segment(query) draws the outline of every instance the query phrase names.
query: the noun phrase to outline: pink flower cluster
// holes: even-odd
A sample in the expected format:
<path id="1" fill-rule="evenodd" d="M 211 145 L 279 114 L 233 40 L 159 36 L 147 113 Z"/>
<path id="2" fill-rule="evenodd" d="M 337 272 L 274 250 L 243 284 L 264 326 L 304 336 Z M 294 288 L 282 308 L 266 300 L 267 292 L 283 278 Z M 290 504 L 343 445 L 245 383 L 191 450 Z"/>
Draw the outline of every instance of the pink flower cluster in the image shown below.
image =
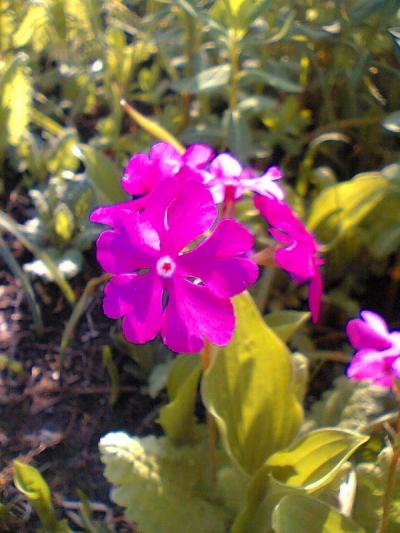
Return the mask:
<path id="1" fill-rule="evenodd" d="M 133 199 L 119 204 L 97 208 L 91 215 L 91 221 L 112 227 L 102 232 L 97 242 L 97 258 L 103 269 L 114 276 L 105 287 L 104 312 L 109 318 L 122 318 L 123 335 L 131 342 L 144 343 L 153 339 L 160 333 L 164 343 L 175 352 L 196 352 L 201 350 L 205 339 L 218 345 L 225 345 L 230 341 L 235 325 L 234 311 L 230 299 L 250 286 L 257 279 L 258 267 L 249 257 L 253 246 L 253 235 L 236 220 L 222 217 L 217 223 L 218 211 L 216 204 L 236 202 L 247 190 L 256 194 L 255 205 L 271 226 L 270 233 L 278 242 L 275 258 L 277 264 L 289 272 L 297 283 L 310 282 L 310 303 L 313 319 L 317 319 L 322 287 L 319 267 L 322 262 L 318 254 L 318 244 L 284 201 L 284 193 L 276 182 L 281 176 L 278 167 L 272 167 L 262 176 L 258 177 L 249 169 L 243 169 L 239 162 L 227 153 L 216 157 L 208 146 L 198 144 L 190 147 L 182 154 L 169 144 L 159 143 L 152 147 L 149 154 L 136 154 L 129 161 L 121 181 L 124 189 Z"/>
<path id="2" fill-rule="evenodd" d="M 395 379 L 400 380 L 400 331 L 396 331 L 390 332 L 385 322 L 382 317 L 371 311 L 365 310 L 360 313 L 361 318 L 352 319 L 348 322 L 346 330 L 349 340 L 356 351 L 356 353 L 347 370 L 348 377 L 355 380 L 366 380 L 373 384 L 388 388 L 392 387 Z"/>

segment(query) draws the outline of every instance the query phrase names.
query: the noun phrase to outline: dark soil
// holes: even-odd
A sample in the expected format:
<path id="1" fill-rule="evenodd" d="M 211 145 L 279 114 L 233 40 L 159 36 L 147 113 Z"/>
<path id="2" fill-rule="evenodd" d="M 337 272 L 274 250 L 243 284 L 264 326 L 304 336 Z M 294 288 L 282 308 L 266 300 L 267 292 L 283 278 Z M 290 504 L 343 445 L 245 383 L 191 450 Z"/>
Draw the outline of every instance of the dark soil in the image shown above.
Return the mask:
<path id="1" fill-rule="evenodd" d="M 25 305 L 19 281 L 3 270 L 0 276 L 0 352 L 21 363 L 24 371 L 18 375 L 8 368 L 0 372 L 0 485 L 1 501 L 8 504 L 15 522 L 10 530 L 22 533 L 34 531 L 35 520 L 25 500 L 16 490 L 13 484 L 12 459 L 18 459 L 38 467 L 51 487 L 54 499 L 60 510 L 72 507 L 68 502 L 77 500 L 77 489 L 83 490 L 91 502 L 103 503 L 111 518 L 116 531 L 133 531 L 122 520 L 119 510 L 109 509 L 109 486 L 103 476 L 98 451 L 98 443 L 101 436 L 112 430 L 122 430 L 139 435 L 154 431 L 157 405 L 146 393 L 140 370 L 130 357 L 112 348 L 113 358 L 120 372 L 120 397 L 112 408 L 109 401 L 111 389 L 109 376 L 102 362 L 102 346 L 110 344 L 110 327 L 114 324 L 103 315 L 101 308 L 101 289 L 96 291 L 78 325 L 65 356 L 63 376 L 60 380 L 60 341 L 72 309 L 54 287 L 36 282 L 35 289 L 41 297 L 45 330 L 41 338 L 34 333 L 29 310 Z M 86 282 L 100 273 L 93 264 L 74 285 L 76 294 L 80 295 Z"/>

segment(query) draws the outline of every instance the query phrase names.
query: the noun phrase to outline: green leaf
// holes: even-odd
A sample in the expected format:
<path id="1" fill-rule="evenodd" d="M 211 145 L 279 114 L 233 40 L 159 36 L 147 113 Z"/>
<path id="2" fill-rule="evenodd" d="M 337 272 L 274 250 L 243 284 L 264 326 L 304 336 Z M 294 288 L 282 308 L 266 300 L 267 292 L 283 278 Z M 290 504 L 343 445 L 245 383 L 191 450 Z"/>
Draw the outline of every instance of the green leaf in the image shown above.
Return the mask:
<path id="1" fill-rule="evenodd" d="M 372 385 L 366 382 L 353 381 L 344 376 L 341 376 L 335 379 L 333 388 L 324 392 L 321 399 L 313 404 L 311 412 L 308 417 L 308 422 L 313 423 L 319 426 L 338 426 L 344 429 L 349 429 L 358 431 L 362 431 L 364 426 L 381 415 L 395 408 L 395 402 L 393 397 L 390 392 L 381 387 Z"/>
<path id="2" fill-rule="evenodd" d="M 54 229 L 56 234 L 62 241 L 67 242 L 71 240 L 74 232 L 75 227 L 74 222 L 74 218 L 73 214 L 67 205 L 63 203 L 59 203 L 54 211 Z"/>
<path id="3" fill-rule="evenodd" d="M 31 43 L 32 47 L 37 51 L 41 51 L 47 44 L 49 36 L 49 31 L 48 22 L 49 24 L 48 10 L 47 6 L 41 3 L 32 2 L 27 4 L 27 8 L 24 17 L 18 26 L 18 28 L 13 37 L 13 43 L 15 48 L 23 47 Z"/>
<path id="4" fill-rule="evenodd" d="M 275 452 L 285 447 L 292 441 L 303 419 L 303 411 L 293 389 L 293 380 L 291 358 L 289 351 L 280 339 L 268 328 L 249 294 L 246 293 L 235 298 L 236 330 L 231 343 L 218 351 L 211 366 L 204 376 L 202 391 L 204 403 L 208 409 L 215 417 L 228 453 L 247 473 L 252 474 Z"/>
<path id="5" fill-rule="evenodd" d="M 283 498 L 276 508 L 273 514 L 273 527 L 276 533 L 362 533 L 366 531 L 350 519 L 338 512 L 335 508 L 309 496 L 297 495 L 288 495 Z"/>
<path id="6" fill-rule="evenodd" d="M 16 56 L 13 62 L 3 75 L 0 85 L 0 106 L 1 116 L 4 117 L 2 127 L 6 135 L 6 139 L 9 144 L 16 146 L 29 125 L 32 105 L 32 83 L 30 70 L 27 66 L 27 59 L 25 55 L 21 54 Z"/>
<path id="7" fill-rule="evenodd" d="M 119 202 L 127 199 L 120 186 L 120 171 L 114 162 L 100 151 L 88 145 L 80 145 L 80 154 L 85 165 L 88 178 L 90 179 L 94 187 L 100 202 L 105 204 Z"/>
<path id="8" fill-rule="evenodd" d="M 238 103 L 237 109 L 243 114 L 251 116 L 252 115 L 261 115 L 266 112 L 277 106 L 278 101 L 276 99 L 272 98 L 266 96 L 254 95 L 245 98 Z"/>
<path id="9" fill-rule="evenodd" d="M 179 444 L 193 440 L 195 434 L 196 420 L 194 414 L 197 393 L 197 389 L 201 374 L 201 362 L 199 356 L 193 355 L 180 355 L 174 361 L 172 365 L 168 376 L 167 387 L 170 403 L 162 407 L 160 411 L 159 422 L 167 435 L 174 443 Z"/>
<path id="10" fill-rule="evenodd" d="M 51 531 L 55 530 L 57 521 L 52 503 L 50 490 L 46 482 L 38 470 L 31 466 L 16 460 L 14 463 L 14 481 L 17 489 L 27 497 L 38 514 L 43 525 Z"/>
<path id="11" fill-rule="evenodd" d="M 42 261 L 54 280 L 56 282 L 67 299 L 69 303 L 73 303 L 75 300 L 75 295 L 72 288 L 58 268 L 49 254 L 24 236 L 16 222 L 4 212 L 0 211 L 0 227 L 14 235 L 38 260 Z"/>
<path id="12" fill-rule="evenodd" d="M 185 92 L 193 94 L 202 93 L 210 93 L 227 87 L 231 74 L 231 65 L 227 64 L 222 64 L 205 69 L 191 78 L 180 80 L 173 84 L 172 88 L 178 92 Z"/>
<path id="13" fill-rule="evenodd" d="M 283 497 L 289 494 L 305 494 L 314 492 L 329 484 L 339 471 L 345 460 L 369 438 L 352 432 L 333 429 L 312 432 L 302 437 L 286 450 L 281 451 L 271 456 L 265 464 L 254 475 L 248 486 L 245 504 L 235 520 L 232 533 L 259 533 L 268 530 L 271 521 L 274 508 Z"/>
<path id="14" fill-rule="evenodd" d="M 58 139 L 48 159 L 48 169 L 51 174 L 55 175 L 61 171 L 66 170 L 76 171 L 79 165 L 79 161 L 74 153 L 74 148 L 78 142 L 78 135 L 73 131 L 67 131 L 62 137 Z"/>
<path id="15" fill-rule="evenodd" d="M 271 71 L 256 69 L 243 69 L 240 73 L 240 81 L 244 84 L 251 84 L 249 85 L 260 83 L 270 86 L 282 91 L 292 93 L 298 93 L 302 91 L 301 85 L 293 81 L 288 77 L 286 77 L 282 74 L 275 73 Z"/>
<path id="16" fill-rule="evenodd" d="M 294 443 L 286 450 L 280 451 L 271 456 L 265 464 L 265 468 L 269 470 L 277 481 L 290 486 L 303 488 L 310 492 L 314 491 L 328 484 L 334 477 L 342 465 L 355 451 L 359 447 L 367 441 L 369 437 L 346 430 L 327 428 L 313 431 L 307 434 Z"/>
<path id="17" fill-rule="evenodd" d="M 355 176 L 352 180 L 329 187 L 321 192 L 313 202 L 308 219 L 308 226 L 310 230 L 320 229 L 326 239 L 338 238 L 354 227 L 358 225 L 385 196 L 389 194 L 394 187 L 390 180 L 381 173 L 377 172 L 368 172 Z"/>
<path id="18" fill-rule="evenodd" d="M 303 312 L 288 310 L 284 310 L 280 311 L 274 311 L 265 316 L 265 323 L 273 330 L 275 334 L 279 336 L 283 342 L 288 342 L 302 325 L 307 321 L 311 313 L 307 312 Z"/>
<path id="19" fill-rule="evenodd" d="M 194 446 L 174 446 L 168 439 L 151 436 L 140 438 L 131 438 L 123 432 L 107 434 L 100 442 L 101 459 L 106 466 L 105 477 L 116 486 L 112 489 L 111 497 L 114 502 L 127 509 L 125 515 L 127 520 L 138 524 L 139 530 L 149 533 L 220 533 L 226 533 L 227 514 L 220 502 L 214 504 L 206 478 L 209 469 L 206 443 L 200 443 Z"/>
<path id="20" fill-rule="evenodd" d="M 362 463 L 356 466 L 357 480 L 357 487 L 356 496 L 353 509 L 353 517 L 358 522 L 369 532 L 373 532 L 378 531 L 378 527 L 380 523 L 382 514 L 382 504 L 387 481 L 388 472 L 393 452 L 390 448 L 384 448 L 378 457 L 377 461 L 370 463 Z M 400 469 L 396 468 L 395 481 L 393 495 L 393 499 L 387 528 L 384 533 L 398 533 L 400 530 Z"/>

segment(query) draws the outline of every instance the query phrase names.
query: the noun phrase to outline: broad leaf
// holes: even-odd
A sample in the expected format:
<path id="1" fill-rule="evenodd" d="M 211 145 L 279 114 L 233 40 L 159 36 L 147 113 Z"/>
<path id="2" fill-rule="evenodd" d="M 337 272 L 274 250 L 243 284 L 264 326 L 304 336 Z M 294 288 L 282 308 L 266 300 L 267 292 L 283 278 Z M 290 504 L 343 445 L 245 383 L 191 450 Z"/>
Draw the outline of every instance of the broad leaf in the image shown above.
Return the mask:
<path id="1" fill-rule="evenodd" d="M 325 239 L 331 239 L 339 237 L 362 221 L 393 188 L 392 182 L 381 173 L 377 172 L 369 172 L 355 176 L 352 180 L 342 183 L 336 184 L 323 190 L 321 194 L 316 198 L 312 204 L 307 226 L 313 231 L 320 229 Z"/>
<path id="2" fill-rule="evenodd" d="M 301 438 L 288 449 L 272 455 L 264 465 L 254 475 L 248 486 L 245 504 L 235 520 L 232 533 L 264 533 L 271 524 L 273 510 L 279 501 L 288 494 L 301 494 L 305 495 L 320 489 L 330 483 L 349 456 L 368 438 L 352 432 L 330 429 L 312 432 Z"/>
<path id="3" fill-rule="evenodd" d="M 228 64 L 222 64 L 204 70 L 191 78 L 180 80 L 173 85 L 173 89 L 180 92 L 186 92 L 195 94 L 198 93 L 210 93 L 227 87 L 231 74 L 231 66 Z"/>
<path id="4" fill-rule="evenodd" d="M 331 481 L 345 461 L 353 454 L 356 449 L 367 441 L 369 437 L 350 431 L 326 428 L 314 431 L 307 434 L 294 443 L 286 450 L 280 451 L 271 456 L 266 463 L 265 468 L 271 472 L 274 478 L 280 482 L 290 486 L 303 488 L 310 492 L 320 489 Z"/>
<path id="5" fill-rule="evenodd" d="M 137 523 L 140 530 L 149 533 L 205 533 L 226 533 L 225 523 L 228 516 L 221 504 L 212 502 L 209 487 L 207 482 L 208 460 L 206 443 L 200 443 L 194 446 L 173 446 L 168 439 L 151 436 L 140 438 L 132 438 L 121 432 L 107 434 L 100 442 L 101 459 L 106 464 L 105 473 L 106 478 L 117 487 L 112 489 L 111 497 L 114 502 L 125 508 L 127 520 Z"/>
<path id="6" fill-rule="evenodd" d="M 233 339 L 229 345 L 219 350 L 211 366 L 204 376 L 202 392 L 204 401 L 208 409 L 215 417 L 228 453 L 247 473 L 252 474 L 275 452 L 285 447 L 292 441 L 302 421 L 303 411 L 293 389 L 292 365 L 289 351 L 280 339 L 268 328 L 249 294 L 245 293 L 234 299 L 237 325 Z"/>
<path id="7" fill-rule="evenodd" d="M 283 498 L 276 508 L 273 514 L 273 527 L 276 533 L 362 533 L 366 531 L 363 528 L 350 519 L 339 513 L 335 508 L 309 496 L 297 495 L 290 495 Z"/>

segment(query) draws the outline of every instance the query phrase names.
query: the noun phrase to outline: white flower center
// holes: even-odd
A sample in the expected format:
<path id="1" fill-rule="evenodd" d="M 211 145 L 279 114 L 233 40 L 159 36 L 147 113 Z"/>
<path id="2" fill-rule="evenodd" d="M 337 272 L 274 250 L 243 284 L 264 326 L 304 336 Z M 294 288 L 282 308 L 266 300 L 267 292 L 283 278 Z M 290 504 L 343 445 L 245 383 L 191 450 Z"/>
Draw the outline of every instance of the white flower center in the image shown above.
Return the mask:
<path id="1" fill-rule="evenodd" d="M 156 265 L 157 273 L 161 276 L 165 278 L 169 278 L 173 276 L 176 267 L 176 263 L 175 262 L 171 257 L 167 256 L 163 256 L 158 260 Z"/>

